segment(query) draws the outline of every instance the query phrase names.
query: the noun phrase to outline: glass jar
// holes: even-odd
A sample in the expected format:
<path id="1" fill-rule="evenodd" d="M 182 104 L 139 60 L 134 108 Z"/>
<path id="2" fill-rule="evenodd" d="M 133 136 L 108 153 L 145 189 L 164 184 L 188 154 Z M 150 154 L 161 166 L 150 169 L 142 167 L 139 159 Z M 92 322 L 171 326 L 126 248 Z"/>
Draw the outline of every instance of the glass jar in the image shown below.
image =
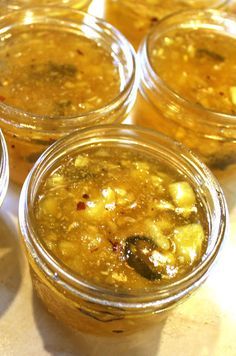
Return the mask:
<path id="1" fill-rule="evenodd" d="M 11 0 L 9 4 L 9 0 L 2 0 L 0 6 L 0 15 L 3 15 L 14 10 L 20 10 L 18 9 L 35 6 L 41 5 L 39 6 L 64 6 L 77 9 L 80 10 L 86 11 L 88 8 L 91 2 L 91 0 L 64 0 L 60 1 L 56 0 L 41 0 L 39 5 L 39 2 L 34 0 Z"/>
<path id="2" fill-rule="evenodd" d="M 228 228 L 228 215 L 224 197 L 219 185 L 209 170 L 185 147 L 154 131 L 129 125 L 102 125 L 92 128 L 84 129 L 63 138 L 46 150 L 36 163 L 24 184 L 21 194 L 19 208 L 19 220 L 21 235 L 25 246 L 33 283 L 38 294 L 50 312 L 70 326 L 81 331 L 95 334 L 108 335 L 119 333 L 130 333 L 147 328 L 161 320 L 168 314 L 169 310 L 198 288 L 206 278 L 218 254 Z M 119 293 L 112 289 L 104 288 L 91 284 L 80 278 L 45 249 L 44 245 L 37 235 L 34 214 L 34 205 L 42 180 L 59 165 L 63 158 L 81 154 L 84 150 L 95 147 L 104 148 L 121 147 L 125 150 L 137 151 L 152 157 L 184 175 L 198 193 L 206 218 L 209 235 L 206 251 L 201 258 L 199 263 L 181 279 L 150 291 Z"/>
<path id="3" fill-rule="evenodd" d="M 224 0 L 187 0 L 183 1 L 177 0 L 154 0 L 149 1 L 139 0 L 138 1 L 132 0 L 106 0 L 105 7 L 105 19 L 116 27 L 128 38 L 135 48 L 138 48 L 141 40 L 153 26 L 155 26 L 163 18 L 171 14 L 182 10 L 193 9 L 220 8 L 225 6 L 230 1 Z"/>
<path id="4" fill-rule="evenodd" d="M 1 206 L 6 194 L 8 186 L 9 176 L 9 166 L 7 149 L 4 137 L 0 129 L 0 206 Z"/>
<path id="5" fill-rule="evenodd" d="M 180 94 L 175 90 L 170 89 L 171 84 L 164 81 L 153 68 L 151 55 L 153 47 L 158 39 L 167 36 L 175 29 L 192 29 L 194 34 L 202 29 L 212 36 L 225 35 L 225 43 L 227 46 L 227 36 L 234 40 L 236 35 L 235 29 L 236 23 L 235 18 L 229 16 L 216 10 L 209 10 L 198 12 L 185 12 L 171 16 L 160 22 L 156 29 L 148 35 L 140 47 L 139 56 L 141 71 L 140 94 L 133 114 L 135 123 L 154 128 L 181 142 L 190 148 L 199 155 L 202 160 L 211 168 L 215 170 L 223 170 L 228 166 L 236 163 L 236 115 L 223 113 L 211 110 L 198 103 L 196 97 L 194 102 Z M 188 73 L 189 78 L 186 82 L 186 92 L 192 90 L 189 85 L 193 83 L 193 73 Z M 223 93 L 219 91 L 211 96 L 212 98 L 219 97 L 219 103 Z M 166 60 L 166 67 L 169 68 L 170 62 L 168 58 Z M 206 50 L 206 55 L 217 55 Z M 211 66 L 215 65 L 214 59 L 210 60 Z M 198 87 L 193 95 L 197 95 L 198 91 L 201 87 Z M 183 78 L 183 73 L 178 74 L 178 78 Z M 207 40 L 202 47 L 207 47 Z M 203 78 L 199 74 L 199 81 Z M 173 83 L 177 82 L 173 76 Z M 223 63 L 219 55 L 218 59 Z M 234 77 L 229 74 L 229 78 Z M 216 63 L 217 68 L 220 66 Z M 169 69 L 166 72 L 170 73 Z"/>
<path id="6" fill-rule="evenodd" d="M 235 0 L 231 0 L 226 7 L 226 11 L 235 15 L 236 11 L 236 4 Z"/>
<path id="7" fill-rule="evenodd" d="M 32 37 L 32 41 L 37 41 L 36 35 L 32 36 L 33 31 L 40 35 L 45 32 L 48 36 L 73 36 L 74 41 L 70 40 L 71 46 L 75 46 L 78 37 L 78 41 L 91 44 L 93 51 L 83 52 L 79 49 L 72 53 L 76 58 L 64 54 L 64 47 L 69 46 L 66 40 L 58 45 L 52 53 L 53 59 L 49 56 L 37 63 L 39 55 L 46 56 L 43 50 L 31 62 L 23 67 L 22 52 L 16 53 L 15 62 L 19 59 L 19 63 L 13 68 L 16 79 L 21 75 L 20 79 L 24 86 L 28 79 L 32 85 L 32 91 L 27 87 L 28 92 L 21 96 L 19 89 L 19 78 L 14 85 L 9 97 L 18 89 L 19 95 L 14 100 L 27 100 L 32 109 L 25 110 L 8 105 L 2 92 L 5 84 L 0 87 L 0 126 L 3 130 L 9 151 L 11 179 L 18 184 L 22 183 L 33 164 L 46 147 L 60 137 L 77 129 L 98 124 L 120 122 L 125 119 L 132 107 L 136 97 L 137 89 L 135 71 L 135 54 L 133 48 L 123 36 L 110 25 L 99 19 L 79 11 L 66 8 L 45 8 L 41 7 L 12 12 L 0 19 L 2 46 L 0 51 L 6 51 L 7 41 L 19 46 L 19 36 L 25 52 L 29 47 L 29 57 L 33 51 L 31 45 L 24 45 Z M 80 109 L 80 113 L 60 114 L 46 114 L 57 91 L 57 95 L 61 95 L 65 89 L 69 94 L 74 90 L 74 95 L 80 96 L 76 102 L 76 108 Z M 91 105 L 93 99 L 100 98 L 103 94 L 110 99 L 103 99 L 102 105 L 98 103 L 95 108 Z M 85 104 L 89 104 L 91 108 L 84 108 L 84 96 L 88 92 L 96 93 Z M 8 52 L 4 52 L 6 57 L 0 58 L 3 68 L 10 65 Z M 35 99 L 35 90 L 39 87 L 44 97 L 43 107 L 41 97 Z M 79 61 L 83 64 L 84 71 L 77 69 L 71 61 Z M 36 114 L 34 111 L 36 104 L 43 108 L 45 114 Z M 104 63 L 107 59 L 113 61 L 109 64 L 113 70 L 107 70 Z M 63 100 L 63 108 L 67 109 L 67 103 L 71 104 L 71 100 Z M 43 42 L 41 46 L 50 46 L 50 41 Z M 49 85 L 54 85 L 55 91 L 47 89 Z M 116 74 L 116 80 L 112 81 L 110 76 Z M 65 78 L 62 87 L 60 75 Z M 79 88 L 76 92 L 73 88 L 74 84 Z M 99 56 L 100 65 L 98 65 L 96 55 Z M 106 54 L 100 59 L 102 50 Z M 82 85 L 86 86 L 84 90 L 80 89 Z M 63 55 L 65 63 L 61 64 Z M 8 84 L 9 80 L 2 80 Z M 78 77 L 82 75 L 83 81 Z M 60 50 L 60 56 L 56 54 Z M 94 57 L 90 58 L 92 52 Z M 12 81 L 13 76 L 9 74 Z M 24 56 L 25 61 L 29 60 Z"/>

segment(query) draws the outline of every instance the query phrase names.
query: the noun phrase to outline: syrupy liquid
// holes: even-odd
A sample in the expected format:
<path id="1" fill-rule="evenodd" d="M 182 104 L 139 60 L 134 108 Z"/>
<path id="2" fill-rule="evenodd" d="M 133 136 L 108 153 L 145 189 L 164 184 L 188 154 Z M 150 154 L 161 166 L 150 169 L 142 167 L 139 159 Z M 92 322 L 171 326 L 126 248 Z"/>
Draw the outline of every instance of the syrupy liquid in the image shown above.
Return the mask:
<path id="1" fill-rule="evenodd" d="M 208 233 L 203 208 L 196 193 L 185 177 L 169 168 L 162 162 L 125 148 L 112 148 L 107 147 L 90 149 L 81 153 L 76 157 L 68 157 L 59 163 L 41 184 L 34 208 L 34 221 L 39 238 L 45 249 L 58 261 L 86 282 L 110 289 L 130 293 L 137 291 L 148 292 L 181 278 L 196 266 L 201 259 L 206 247 Z"/>

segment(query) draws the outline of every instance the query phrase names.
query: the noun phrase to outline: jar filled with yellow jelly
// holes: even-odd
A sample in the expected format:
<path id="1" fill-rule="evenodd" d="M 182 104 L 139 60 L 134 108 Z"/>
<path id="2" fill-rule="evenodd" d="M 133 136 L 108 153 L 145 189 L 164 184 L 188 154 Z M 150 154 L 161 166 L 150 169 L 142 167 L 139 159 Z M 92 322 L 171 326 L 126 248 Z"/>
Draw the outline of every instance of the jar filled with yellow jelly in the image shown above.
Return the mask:
<path id="1" fill-rule="evenodd" d="M 1 206 L 6 194 L 8 186 L 9 176 L 9 166 L 7 148 L 6 143 L 3 135 L 0 129 L 0 206 Z"/>
<path id="2" fill-rule="evenodd" d="M 236 52 L 236 19 L 226 14 L 213 10 L 195 12 L 186 12 L 177 14 L 165 19 L 146 37 L 139 50 L 139 56 L 141 71 L 140 95 L 134 113 L 136 123 L 154 128 L 185 144 L 198 154 L 207 165 L 213 169 L 223 170 L 228 166 L 236 163 L 236 68 L 235 64 Z"/>
<path id="3" fill-rule="evenodd" d="M 218 254 L 228 228 L 227 208 L 219 185 L 206 166 L 181 145 L 154 131 L 128 125 L 101 125 L 96 127 L 82 130 L 66 136 L 47 149 L 38 161 L 29 175 L 23 187 L 20 200 L 19 213 L 21 235 L 25 246 L 33 283 L 35 290 L 49 311 L 68 325 L 82 332 L 103 335 L 127 334 L 148 329 L 167 316 L 169 311 L 200 286 L 207 276 Z"/>
<path id="4" fill-rule="evenodd" d="M 3 15 L 12 11 L 35 6 L 64 6 L 72 8 L 79 10 L 87 11 L 87 10 L 89 6 L 92 1 L 90 0 L 60 0 L 62 1 L 56 0 L 39 0 L 41 1 L 35 0 L 1 0 L 0 7 L 0 15 Z"/>
<path id="5" fill-rule="evenodd" d="M 227 11 L 230 13 L 234 14 L 235 16 L 236 12 L 236 4 L 235 0 L 232 0 L 228 2 L 228 4 L 225 9 Z"/>
<path id="6" fill-rule="evenodd" d="M 21 185 L 33 164 L 45 148 L 61 136 L 83 127 L 123 121 L 130 111 L 136 97 L 137 87 L 135 77 L 135 55 L 133 49 L 126 39 L 116 30 L 111 26 L 103 21 L 82 12 L 61 7 L 46 8 L 42 7 L 16 11 L 0 19 L 0 63 L 1 67 L 0 90 L 0 126 L 4 133 L 8 146 L 10 161 L 11 179 Z"/>
<path id="7" fill-rule="evenodd" d="M 222 8 L 230 1 L 224 0 L 152 0 L 106 0 L 105 5 L 105 14 L 106 20 L 119 29 L 131 42 L 136 48 L 139 46 L 141 40 L 147 33 L 151 29 L 156 25 L 157 25 L 160 20 L 169 15 L 183 10 L 194 9 Z"/>

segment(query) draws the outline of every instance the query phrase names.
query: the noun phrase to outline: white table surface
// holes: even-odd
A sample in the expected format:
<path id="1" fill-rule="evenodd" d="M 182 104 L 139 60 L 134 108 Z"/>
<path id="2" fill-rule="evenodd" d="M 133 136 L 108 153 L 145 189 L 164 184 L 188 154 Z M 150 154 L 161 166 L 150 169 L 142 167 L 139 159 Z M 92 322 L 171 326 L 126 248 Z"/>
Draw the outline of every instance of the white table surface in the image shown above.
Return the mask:
<path id="1" fill-rule="evenodd" d="M 19 192 L 15 186 L 10 186 L 5 200 L 0 212 L 0 356 L 7 356 L 13 355 L 22 356 L 68 355 L 91 356 L 176 356 L 236 356 L 236 213 L 236 176 L 229 170 L 225 176 L 220 179 L 224 190 L 230 211 L 231 229 L 229 237 L 211 275 L 205 283 L 197 292 L 181 305 L 174 310 L 168 319 L 158 325 L 156 329 L 147 334 L 143 333 L 124 339 L 120 337 L 111 339 L 95 338 L 91 336 L 81 335 L 68 329 L 55 320 L 46 310 L 33 291 L 27 264 L 21 248 L 17 228 L 17 216 Z"/>

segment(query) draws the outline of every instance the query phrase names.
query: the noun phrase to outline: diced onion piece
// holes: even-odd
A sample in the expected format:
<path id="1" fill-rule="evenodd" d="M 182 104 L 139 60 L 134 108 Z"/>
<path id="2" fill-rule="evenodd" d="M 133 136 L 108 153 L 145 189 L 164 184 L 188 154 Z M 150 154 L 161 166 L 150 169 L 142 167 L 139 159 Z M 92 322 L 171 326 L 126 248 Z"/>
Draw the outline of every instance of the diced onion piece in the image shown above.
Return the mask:
<path id="1" fill-rule="evenodd" d="M 102 195 L 104 199 L 106 204 L 110 204 L 114 202 L 115 202 L 116 197 L 115 192 L 112 188 L 109 187 L 107 188 L 102 189 Z"/>
<path id="2" fill-rule="evenodd" d="M 52 175 L 52 176 L 48 178 L 47 185 L 50 187 L 55 187 L 63 184 L 64 182 L 64 177 L 58 174 L 56 174 Z"/>
<path id="3" fill-rule="evenodd" d="M 169 230 L 167 231 L 172 231 L 174 226 L 174 225 L 173 221 L 169 220 L 166 216 L 166 218 L 159 219 L 156 223 L 156 224 L 162 231 Z"/>
<path id="4" fill-rule="evenodd" d="M 127 195 L 127 191 L 125 189 L 121 188 L 115 188 L 115 192 L 120 196 L 125 197 Z"/>
<path id="5" fill-rule="evenodd" d="M 78 155 L 75 160 L 75 167 L 80 168 L 87 166 L 89 162 L 89 158 L 83 155 Z"/>
<path id="6" fill-rule="evenodd" d="M 112 274 L 112 278 L 117 281 L 120 282 L 125 282 L 127 281 L 127 277 L 124 273 L 120 273 L 114 272 Z"/>
<path id="7" fill-rule="evenodd" d="M 95 156 L 102 157 L 109 157 L 109 152 L 103 149 L 99 149 L 95 154 Z"/>
<path id="8" fill-rule="evenodd" d="M 105 203 L 101 200 L 97 200 L 99 201 L 88 201 L 86 204 L 86 209 L 80 212 L 81 213 L 88 218 L 94 219 L 95 220 L 99 220 L 105 217 L 108 211 L 105 207 Z"/>
<path id="9" fill-rule="evenodd" d="M 158 252 L 160 251 L 154 250 L 151 254 L 150 260 L 153 264 L 155 267 L 169 265 L 174 265 L 175 263 L 175 259 L 173 255 L 174 254 L 168 253 L 163 253 L 165 254 Z"/>
<path id="10" fill-rule="evenodd" d="M 234 87 L 230 87 L 230 92 L 231 100 L 234 105 L 236 105 L 236 86 L 232 86 Z"/>
<path id="11" fill-rule="evenodd" d="M 116 207 L 116 196 L 115 192 L 112 188 L 108 187 L 109 188 L 102 189 L 102 194 L 105 206 L 105 209 L 110 210 L 114 210 Z"/>
<path id="12" fill-rule="evenodd" d="M 124 206 L 135 204 L 135 195 L 131 192 L 127 192 L 125 196 L 123 196 L 119 195 L 117 198 L 117 204 L 121 206 L 123 205 Z"/>
<path id="13" fill-rule="evenodd" d="M 164 40 L 164 44 L 167 46 L 171 46 L 174 42 L 173 38 L 167 37 L 165 37 Z"/>
<path id="14" fill-rule="evenodd" d="M 137 170 L 139 170 L 141 172 L 145 172 L 149 171 L 150 167 L 148 163 L 147 162 L 137 161 L 135 162 L 134 163 L 134 164 Z"/>
<path id="15" fill-rule="evenodd" d="M 154 203 L 154 207 L 160 210 L 175 210 L 175 206 L 174 208 L 173 204 L 166 200 L 162 199 L 158 200 L 158 201 Z"/>
<path id="16" fill-rule="evenodd" d="M 51 231 L 48 235 L 47 233 L 47 240 L 52 242 L 56 242 L 58 239 L 58 238 L 57 234 Z"/>
<path id="17" fill-rule="evenodd" d="M 77 251 L 78 247 L 78 243 L 76 242 L 64 240 L 61 240 L 59 244 L 59 248 L 62 255 L 66 257 L 70 257 L 74 256 L 78 253 Z"/>
<path id="18" fill-rule="evenodd" d="M 54 216 L 57 214 L 58 210 L 58 202 L 57 198 L 50 196 L 40 201 L 39 207 L 40 209 L 40 213 L 42 213 L 45 215 L 50 215 Z"/>
<path id="19" fill-rule="evenodd" d="M 172 198 L 176 206 L 188 210 L 194 207 L 196 203 L 196 198 L 194 192 L 192 188 L 188 182 L 177 182 L 169 185 L 169 191 Z"/>
<path id="20" fill-rule="evenodd" d="M 176 246 L 177 254 L 182 257 L 183 257 L 185 262 L 192 264 L 195 260 L 201 256 L 202 248 L 205 237 L 204 231 L 201 225 L 199 224 L 190 224 L 185 226 L 179 227 L 174 230 L 174 234 L 173 238 Z"/>
<path id="21" fill-rule="evenodd" d="M 163 182 L 163 178 L 160 178 L 162 177 L 156 175 L 152 175 L 150 178 L 153 185 L 156 186 L 160 186 Z"/>
<path id="22" fill-rule="evenodd" d="M 146 226 L 148 229 L 150 236 L 157 246 L 159 246 L 161 249 L 166 250 L 170 249 L 170 242 L 168 238 L 163 234 L 159 226 L 153 221 L 148 219 L 145 223 L 146 223 Z"/>

